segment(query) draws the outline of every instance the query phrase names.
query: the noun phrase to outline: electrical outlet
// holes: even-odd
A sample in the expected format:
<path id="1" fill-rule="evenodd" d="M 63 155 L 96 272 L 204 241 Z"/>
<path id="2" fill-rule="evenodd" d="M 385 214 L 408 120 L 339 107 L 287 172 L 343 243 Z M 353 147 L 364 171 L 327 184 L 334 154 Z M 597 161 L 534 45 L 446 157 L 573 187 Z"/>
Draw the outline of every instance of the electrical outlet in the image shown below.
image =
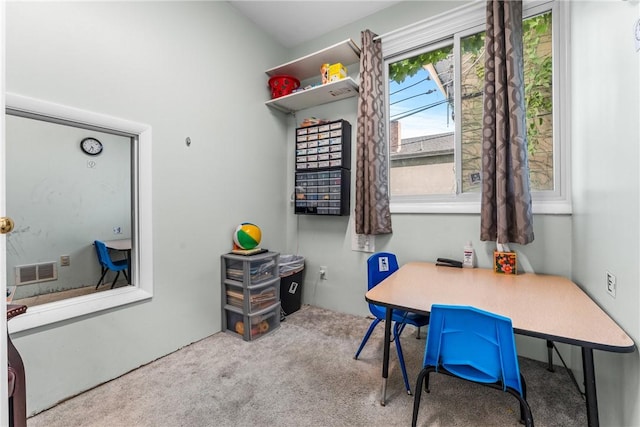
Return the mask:
<path id="1" fill-rule="evenodd" d="M 60 257 L 60 265 L 63 266 L 70 266 L 70 256 L 68 255 L 63 255 L 61 256 Z"/>
<path id="2" fill-rule="evenodd" d="M 326 266 L 321 266 L 320 269 L 320 279 L 323 280 L 327 280 L 327 277 L 328 271 Z"/>
<path id="3" fill-rule="evenodd" d="M 609 294 L 614 298 L 616 297 L 616 285 L 617 287 L 616 279 L 615 275 L 614 275 L 608 271 L 606 273 L 606 289 Z"/>
<path id="4" fill-rule="evenodd" d="M 375 235 L 366 235 L 356 234 L 355 231 L 352 234 L 352 250 L 371 253 L 375 252 Z"/>

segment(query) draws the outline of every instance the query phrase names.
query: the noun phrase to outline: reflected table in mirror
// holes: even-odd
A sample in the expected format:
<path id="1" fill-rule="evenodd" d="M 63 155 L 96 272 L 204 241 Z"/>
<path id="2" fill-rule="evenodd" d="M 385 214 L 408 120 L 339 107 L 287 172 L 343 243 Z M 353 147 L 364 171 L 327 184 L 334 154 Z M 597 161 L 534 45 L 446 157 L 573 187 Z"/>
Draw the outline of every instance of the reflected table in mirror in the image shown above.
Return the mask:
<path id="1" fill-rule="evenodd" d="M 127 239 L 122 239 L 110 240 L 104 241 L 105 245 L 111 250 L 124 251 L 131 252 L 132 242 L 130 238 L 125 238 Z"/>

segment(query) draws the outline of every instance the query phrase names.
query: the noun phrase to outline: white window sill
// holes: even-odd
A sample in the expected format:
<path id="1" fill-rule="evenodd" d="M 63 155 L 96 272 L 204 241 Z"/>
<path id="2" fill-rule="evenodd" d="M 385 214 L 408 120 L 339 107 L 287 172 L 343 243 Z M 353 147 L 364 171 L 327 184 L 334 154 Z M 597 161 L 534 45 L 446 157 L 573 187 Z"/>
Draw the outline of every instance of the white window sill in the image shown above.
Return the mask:
<path id="1" fill-rule="evenodd" d="M 417 202 L 390 202 L 390 210 L 392 214 L 418 213 L 435 214 L 480 214 L 480 205 L 479 201 L 443 201 Z M 538 201 L 533 203 L 533 214 L 556 215 L 572 215 L 572 210 L 571 204 L 565 201 Z"/>
<path id="2" fill-rule="evenodd" d="M 132 303 L 152 299 L 151 293 L 133 286 L 128 286 L 120 288 L 72 298 L 31 307 L 25 313 L 15 317 L 7 324 L 9 333 L 19 332 L 97 312 Z"/>

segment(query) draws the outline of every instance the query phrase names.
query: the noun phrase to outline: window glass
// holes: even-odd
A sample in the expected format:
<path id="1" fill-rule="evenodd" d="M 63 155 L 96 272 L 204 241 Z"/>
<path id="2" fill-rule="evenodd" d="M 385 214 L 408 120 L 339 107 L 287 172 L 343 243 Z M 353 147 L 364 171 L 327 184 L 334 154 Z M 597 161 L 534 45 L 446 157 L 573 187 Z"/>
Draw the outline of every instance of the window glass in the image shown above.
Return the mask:
<path id="1" fill-rule="evenodd" d="M 454 106 L 454 56 L 453 43 L 445 46 L 389 64 L 389 97 L 390 119 L 389 133 L 390 149 L 390 182 L 392 195 L 412 196 L 430 194 L 456 194 L 456 180 L 454 166 Z"/>
<path id="2" fill-rule="evenodd" d="M 471 32 L 452 34 L 449 42 L 430 45 L 414 51 L 405 57 L 388 61 L 390 176 L 391 197 L 454 195 L 480 192 L 482 179 L 481 163 L 482 101 L 484 74 L 484 32 Z M 523 22 L 525 94 L 530 175 L 532 191 L 554 191 L 554 152 L 552 106 L 553 97 L 552 84 L 552 34 L 551 11 L 527 19 Z"/>
<path id="3" fill-rule="evenodd" d="M 461 73 L 460 77 L 461 105 L 461 168 L 461 192 L 481 192 L 481 149 L 482 127 L 484 64 L 485 59 L 484 50 L 485 32 L 461 38 Z"/>
<path id="4" fill-rule="evenodd" d="M 553 100 L 552 13 L 548 12 L 523 21 L 525 97 L 527 112 L 527 129 L 530 173 L 531 187 L 533 191 L 549 191 L 554 190 L 554 152 L 553 129 Z"/>

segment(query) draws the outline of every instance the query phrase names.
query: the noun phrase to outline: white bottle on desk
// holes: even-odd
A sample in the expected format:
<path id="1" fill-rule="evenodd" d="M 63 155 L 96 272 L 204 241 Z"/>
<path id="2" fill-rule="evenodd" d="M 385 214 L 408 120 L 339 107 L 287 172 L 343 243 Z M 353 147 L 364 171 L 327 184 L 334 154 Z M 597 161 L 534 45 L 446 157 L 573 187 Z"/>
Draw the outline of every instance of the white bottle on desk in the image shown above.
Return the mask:
<path id="1" fill-rule="evenodd" d="M 474 268 L 475 266 L 475 252 L 471 241 L 468 241 L 464 248 L 463 261 L 463 267 L 466 268 Z"/>

